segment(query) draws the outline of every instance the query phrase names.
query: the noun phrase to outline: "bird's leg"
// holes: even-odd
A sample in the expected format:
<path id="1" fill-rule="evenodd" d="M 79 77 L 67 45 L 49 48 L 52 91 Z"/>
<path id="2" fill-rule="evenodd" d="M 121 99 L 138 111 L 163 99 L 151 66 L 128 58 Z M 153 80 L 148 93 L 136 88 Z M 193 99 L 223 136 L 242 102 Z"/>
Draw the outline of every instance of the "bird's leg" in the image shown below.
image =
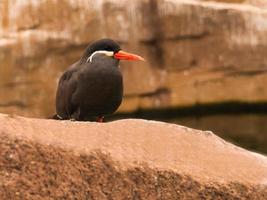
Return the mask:
<path id="1" fill-rule="evenodd" d="M 104 121 L 104 116 L 101 116 L 96 118 L 96 122 L 103 123 Z"/>

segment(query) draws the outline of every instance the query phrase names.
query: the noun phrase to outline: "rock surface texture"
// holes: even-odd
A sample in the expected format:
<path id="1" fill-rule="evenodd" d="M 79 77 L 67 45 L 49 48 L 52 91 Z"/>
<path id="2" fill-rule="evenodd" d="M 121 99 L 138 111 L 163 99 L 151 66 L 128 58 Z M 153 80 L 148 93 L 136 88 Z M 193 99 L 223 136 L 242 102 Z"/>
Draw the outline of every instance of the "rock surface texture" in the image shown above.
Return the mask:
<path id="1" fill-rule="evenodd" d="M 238 0 L 234 1 L 220 0 L 215 1 L 187 0 L 149 0 L 127 1 L 102 0 L 96 1 L 80 0 L 76 1 L 70 0 L 37 1 L 25 0 L 1 0 L 0 8 L 0 112 L 15 113 L 27 116 L 51 116 L 54 112 L 54 97 L 58 78 L 64 69 L 78 59 L 89 42 L 104 37 L 109 37 L 119 41 L 124 49 L 140 54 L 148 60 L 144 63 L 121 63 L 125 85 L 125 98 L 120 110 L 125 112 L 140 109 L 175 107 L 233 101 L 250 102 L 266 102 L 267 98 L 267 67 L 266 51 L 267 47 L 267 3 L 263 0 Z"/>
<path id="2" fill-rule="evenodd" d="M 240 199 L 267 199 L 267 158 L 262 155 L 253 153 L 228 143 L 210 132 L 196 130 L 176 125 L 153 121 L 137 120 L 132 119 L 116 121 L 108 123 L 91 123 L 34 119 L 24 118 L 16 116 L 0 115 L 0 196 L 4 199 L 70 199 L 74 198 L 83 199 Z"/>

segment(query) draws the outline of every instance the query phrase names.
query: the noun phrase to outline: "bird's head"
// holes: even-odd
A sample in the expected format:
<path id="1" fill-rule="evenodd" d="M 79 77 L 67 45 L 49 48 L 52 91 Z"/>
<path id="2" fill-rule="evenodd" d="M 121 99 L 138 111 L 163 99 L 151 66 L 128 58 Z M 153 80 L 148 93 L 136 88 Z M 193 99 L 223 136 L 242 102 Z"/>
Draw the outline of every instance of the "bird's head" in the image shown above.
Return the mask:
<path id="1" fill-rule="evenodd" d="M 146 61 L 142 57 L 135 54 L 129 53 L 121 50 L 119 44 L 114 41 L 110 39 L 102 39 L 97 41 L 96 41 L 91 44 L 87 47 L 86 51 L 83 56 L 82 59 L 86 59 L 86 62 L 91 62 L 96 54 L 103 54 L 107 56 L 112 57 L 115 59 L 119 60 L 144 61 Z"/>

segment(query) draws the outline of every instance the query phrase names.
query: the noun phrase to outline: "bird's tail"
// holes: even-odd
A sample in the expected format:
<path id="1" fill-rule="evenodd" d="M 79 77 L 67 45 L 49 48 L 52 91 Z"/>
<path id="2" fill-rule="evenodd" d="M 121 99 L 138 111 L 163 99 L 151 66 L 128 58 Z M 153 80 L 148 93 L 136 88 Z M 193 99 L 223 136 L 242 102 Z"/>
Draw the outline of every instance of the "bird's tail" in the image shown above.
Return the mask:
<path id="1" fill-rule="evenodd" d="M 49 119 L 59 120 L 63 120 L 62 117 L 61 117 L 57 114 L 52 115 L 54 116 L 49 117 Z"/>

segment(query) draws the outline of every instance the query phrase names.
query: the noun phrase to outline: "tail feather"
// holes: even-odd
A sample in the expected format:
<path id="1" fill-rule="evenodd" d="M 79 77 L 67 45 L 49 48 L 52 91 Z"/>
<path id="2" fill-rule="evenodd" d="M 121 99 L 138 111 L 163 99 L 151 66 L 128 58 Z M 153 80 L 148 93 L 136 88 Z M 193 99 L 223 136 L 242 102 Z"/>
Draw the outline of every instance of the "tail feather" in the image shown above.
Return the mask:
<path id="1" fill-rule="evenodd" d="M 55 114 L 51 117 L 49 117 L 49 119 L 62 120 L 64 119 L 57 114 Z"/>

